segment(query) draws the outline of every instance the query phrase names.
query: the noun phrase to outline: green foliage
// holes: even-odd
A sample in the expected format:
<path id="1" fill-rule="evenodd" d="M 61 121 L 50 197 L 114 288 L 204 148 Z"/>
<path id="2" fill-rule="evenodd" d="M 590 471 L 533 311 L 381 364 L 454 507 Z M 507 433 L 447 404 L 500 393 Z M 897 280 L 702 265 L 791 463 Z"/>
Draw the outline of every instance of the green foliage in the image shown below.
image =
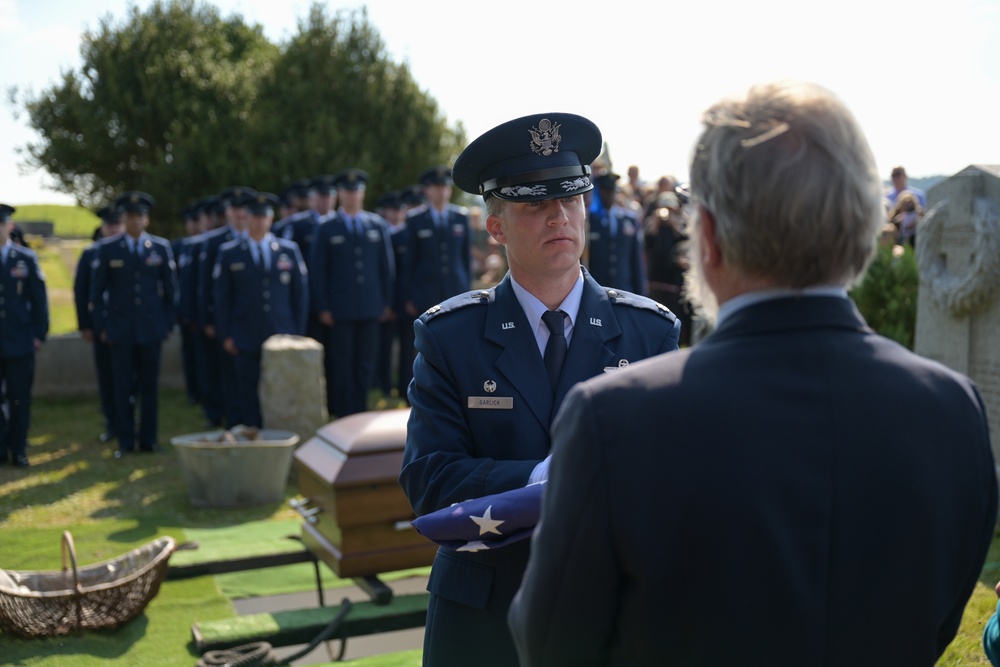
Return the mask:
<path id="1" fill-rule="evenodd" d="M 875 331 L 912 349 L 914 345 L 919 277 L 914 250 L 911 246 L 882 246 L 860 285 L 853 289 L 850 294 L 867 322 Z"/>
<path id="2" fill-rule="evenodd" d="M 278 192 L 290 181 L 353 166 L 367 170 L 372 175 L 372 197 L 409 183 L 429 164 L 451 161 L 464 141 L 464 131 L 449 129 L 435 101 L 417 87 L 406 65 L 392 62 L 376 29 L 369 23 L 365 10 L 331 16 L 317 3 L 286 45 L 271 44 L 259 24 L 248 25 L 239 14 L 224 18 L 215 7 L 192 0 L 155 0 L 145 11 L 132 4 L 120 23 L 110 15 L 102 19 L 98 29 L 83 35 L 80 69 L 65 72 L 61 81 L 36 96 L 10 91 L 13 103 L 23 105 L 39 140 L 23 148 L 30 166 L 43 168 L 54 177 L 59 190 L 75 194 L 81 204 L 94 210 L 125 190 L 146 190 L 158 200 L 154 215 L 164 236 L 179 225 L 179 211 L 189 201 L 239 183 Z"/>

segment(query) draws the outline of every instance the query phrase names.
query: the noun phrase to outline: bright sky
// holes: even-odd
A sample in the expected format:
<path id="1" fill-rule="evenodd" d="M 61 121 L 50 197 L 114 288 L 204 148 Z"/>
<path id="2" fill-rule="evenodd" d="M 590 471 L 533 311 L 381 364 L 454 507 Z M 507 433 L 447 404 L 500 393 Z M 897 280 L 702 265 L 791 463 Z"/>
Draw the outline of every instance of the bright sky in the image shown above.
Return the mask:
<path id="1" fill-rule="evenodd" d="M 842 0 L 824 4 L 785 0 L 617 0 L 613 2 L 543 2 L 519 0 L 369 0 L 368 13 L 395 60 L 407 62 L 418 84 L 436 99 L 451 124 L 462 120 L 471 138 L 510 118 L 545 111 L 569 111 L 592 118 L 603 131 L 617 172 L 635 163 L 647 181 L 669 173 L 685 179 L 691 147 L 698 133 L 700 112 L 719 98 L 763 80 L 794 78 L 816 82 L 834 91 L 855 112 L 871 143 L 880 172 L 886 179 L 893 164 L 905 165 L 911 177 L 952 174 L 971 164 L 1000 164 L 1000 132 L 989 119 L 1000 109 L 1000 0 Z M 49 190 L 44 172 L 25 173 L 15 149 L 37 138 L 6 98 L 11 85 L 39 92 L 57 81 L 62 70 L 79 68 L 80 35 L 109 13 L 120 21 L 130 3 L 125 0 L 0 0 L 0 191 L 4 203 L 73 203 L 72 197 Z M 240 13 L 249 21 L 262 23 L 271 41 L 280 42 L 292 35 L 311 4 L 310 0 L 214 0 L 223 14 Z M 331 10 L 360 8 L 359 0 L 326 0 Z M 152 0 L 135 0 L 143 8 Z"/>

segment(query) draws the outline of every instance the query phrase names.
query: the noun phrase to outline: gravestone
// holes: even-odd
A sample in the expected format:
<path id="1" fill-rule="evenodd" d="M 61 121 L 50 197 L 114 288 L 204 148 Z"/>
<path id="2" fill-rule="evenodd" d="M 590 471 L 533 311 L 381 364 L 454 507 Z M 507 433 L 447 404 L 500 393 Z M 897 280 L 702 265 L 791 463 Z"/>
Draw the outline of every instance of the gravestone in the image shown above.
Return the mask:
<path id="1" fill-rule="evenodd" d="M 304 440 L 329 421 L 326 405 L 326 393 L 322 345 L 312 338 L 288 335 L 275 335 L 265 341 L 262 351 L 259 392 L 263 425 L 265 429 L 287 430 L 297 434 Z"/>
<path id="2" fill-rule="evenodd" d="M 987 409 L 994 458 L 1000 465 L 1000 165 L 972 165 L 931 188 L 928 194 L 928 212 L 918 225 L 916 251 L 920 277 L 915 345 L 918 354 L 938 361 L 970 377 L 977 385 Z"/>

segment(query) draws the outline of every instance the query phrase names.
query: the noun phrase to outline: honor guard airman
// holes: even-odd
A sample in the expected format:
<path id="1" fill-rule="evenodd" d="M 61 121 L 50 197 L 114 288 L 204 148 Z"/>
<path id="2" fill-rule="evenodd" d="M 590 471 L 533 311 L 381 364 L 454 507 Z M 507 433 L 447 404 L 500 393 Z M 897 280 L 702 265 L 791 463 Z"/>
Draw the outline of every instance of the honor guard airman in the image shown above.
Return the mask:
<path id="1" fill-rule="evenodd" d="M 213 269 L 217 261 L 219 249 L 222 245 L 245 235 L 246 213 L 237 203 L 246 196 L 256 194 L 256 190 L 245 186 L 232 186 L 218 194 L 218 205 L 224 212 L 225 225 L 206 233 L 199 261 L 198 295 L 199 299 L 198 310 L 204 333 L 210 342 L 205 346 L 208 371 L 204 408 L 209 426 L 220 426 L 224 420 L 229 428 L 239 424 L 240 413 L 239 404 L 239 391 L 236 385 L 235 367 L 231 355 L 223 354 L 216 330 Z"/>
<path id="2" fill-rule="evenodd" d="M 616 202 L 617 182 L 621 176 L 605 170 L 594 177 L 595 191 L 588 213 L 588 232 L 587 267 L 593 278 L 603 285 L 628 290 L 637 294 L 647 295 L 646 272 L 642 226 L 636 213 Z"/>
<path id="3" fill-rule="evenodd" d="M 146 232 L 154 199 L 144 192 L 127 192 L 118 198 L 116 206 L 122 217 L 125 232 L 100 243 L 94 259 L 90 299 L 95 331 L 110 345 L 117 442 L 116 457 L 134 452 L 136 441 L 134 406 L 128 401 L 134 381 L 137 387 L 137 399 L 140 404 L 139 450 L 145 452 L 157 451 L 158 415 L 158 386 L 162 346 L 174 325 L 176 281 L 174 261 L 169 241 Z M 102 307 L 102 299 L 106 299 L 106 306 Z"/>
<path id="4" fill-rule="evenodd" d="M 566 393 L 577 382 L 678 347 L 678 324 L 672 313 L 650 300 L 622 290 L 601 287 L 579 264 L 585 243 L 585 208 L 583 194 L 592 189 L 590 166 L 602 149 L 601 132 L 590 120 L 569 113 L 546 113 L 519 118 L 494 128 L 468 146 L 454 163 L 453 180 L 460 189 L 486 198 L 488 232 L 506 249 L 510 271 L 495 288 L 458 295 L 428 309 L 415 323 L 417 356 L 409 396 L 411 407 L 400 482 L 418 517 L 463 501 L 512 490 L 545 478 L 550 444 L 549 427 Z M 507 625 L 507 612 L 528 563 L 529 539 L 496 550 L 462 551 L 440 548 L 428 584 L 430 594 L 423 657 L 427 665 L 468 664 L 506 666 L 517 664 L 517 655 Z"/>
<path id="5" fill-rule="evenodd" d="M 121 217 L 115 205 L 102 207 L 96 214 L 102 221 L 95 236 L 98 240 L 84 248 L 78 261 L 74 281 L 74 298 L 78 327 L 82 338 L 92 345 L 100 404 L 104 427 L 98 438 L 100 442 L 107 442 L 115 437 L 114 400 L 112 374 L 111 352 L 108 343 L 101 338 L 100 331 L 94 331 L 94 320 L 91 308 L 98 307 L 103 309 L 103 320 L 107 319 L 107 308 L 106 293 L 102 295 L 98 302 L 92 304 L 90 298 L 93 261 L 96 256 L 98 243 L 120 234 L 122 230 Z"/>
<path id="6" fill-rule="evenodd" d="M 298 247 L 293 241 L 274 237 L 270 230 L 278 198 L 269 192 L 246 197 L 240 202 L 249 212 L 248 235 L 225 244 L 220 248 L 214 272 L 217 334 L 222 344 L 223 352 L 233 358 L 240 401 L 240 423 L 259 428 L 263 427 L 258 392 L 262 346 L 268 338 L 276 334 L 304 335 L 308 310 L 308 291 L 305 265 Z"/>
<path id="7" fill-rule="evenodd" d="M 340 207 L 335 216 L 319 225 L 309 264 L 311 306 L 320 322 L 330 330 L 324 343 L 327 375 L 328 408 L 331 416 L 343 416 L 367 410 L 367 391 L 372 386 L 377 361 L 379 322 L 386 320 L 391 305 L 395 270 L 388 224 L 381 217 L 362 208 L 368 175 L 360 169 L 348 169 L 339 173 L 335 179 Z"/>
<path id="8" fill-rule="evenodd" d="M 3 407 L 0 411 L 0 465 L 9 463 L 18 467 L 28 467 L 27 439 L 30 417 L 31 390 L 34 374 L 35 356 L 46 338 L 49 325 L 49 315 L 44 275 L 36 255 L 32 250 L 14 243 L 10 237 L 14 224 L 10 219 L 16 208 L 0 203 L 0 382 L 3 386 Z"/>
<path id="9" fill-rule="evenodd" d="M 469 290 L 471 285 L 471 239 L 467 209 L 450 204 L 452 192 L 452 170 L 444 165 L 424 170 L 419 179 L 423 187 L 426 204 L 411 211 L 407 217 L 408 243 L 405 286 L 407 312 L 414 318 L 427 309 L 455 295 Z"/>

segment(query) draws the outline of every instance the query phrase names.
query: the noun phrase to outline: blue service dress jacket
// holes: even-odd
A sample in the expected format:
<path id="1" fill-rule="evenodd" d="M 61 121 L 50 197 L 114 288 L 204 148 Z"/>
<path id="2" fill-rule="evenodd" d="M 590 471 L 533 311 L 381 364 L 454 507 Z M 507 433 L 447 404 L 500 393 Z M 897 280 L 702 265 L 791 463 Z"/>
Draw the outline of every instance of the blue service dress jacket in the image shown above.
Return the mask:
<path id="1" fill-rule="evenodd" d="M 285 218 L 280 226 L 276 222 L 272 231 L 274 235 L 296 243 L 304 260 L 308 261 L 311 254 L 311 249 L 319 223 L 318 216 L 314 210 L 306 210 L 297 212 Z"/>
<path id="2" fill-rule="evenodd" d="M 36 254 L 30 249 L 11 243 L 7 259 L 0 268 L 0 355 L 4 358 L 17 358 L 35 355 L 34 340 L 45 341 L 49 326 L 49 315 L 44 276 Z"/>
<path id="3" fill-rule="evenodd" d="M 588 212 L 588 269 L 600 284 L 611 287 L 615 287 L 644 295 L 648 293 L 642 227 L 641 223 L 635 213 L 625 208 L 615 205 L 608 211 Z M 610 220 L 613 216 L 614 222 L 613 228 Z"/>
<path id="4" fill-rule="evenodd" d="M 431 209 L 426 205 L 417 209 L 407 217 L 406 224 L 407 233 L 406 276 L 402 286 L 406 293 L 404 300 L 412 301 L 416 309 L 421 312 L 471 288 L 471 239 L 467 210 L 449 203 L 442 213 L 443 219 L 438 224 L 434 219 Z"/>
<path id="5" fill-rule="evenodd" d="M 292 241 L 272 237 L 270 241 L 270 261 L 266 268 L 255 262 L 248 240 L 242 238 L 222 245 L 214 271 L 214 293 L 216 323 L 219 341 L 233 338 L 238 350 L 258 353 L 268 337 L 278 334 L 304 335 L 308 310 L 308 298 L 306 269 L 297 245 Z"/>
<path id="6" fill-rule="evenodd" d="M 107 332 L 107 343 L 118 345 L 145 345 L 160 343 L 166 339 L 175 323 L 176 274 L 170 243 L 162 238 L 144 233 L 140 238 L 141 253 L 132 253 L 124 233 L 99 242 L 93 262 L 90 300 L 95 331 Z M 99 307 L 106 298 L 106 308 Z"/>
<path id="7" fill-rule="evenodd" d="M 359 211 L 353 228 L 348 228 L 342 212 L 318 225 L 311 251 L 313 257 L 308 263 L 310 274 L 310 308 L 315 314 L 330 310 L 335 320 L 368 320 L 380 318 L 386 307 L 391 306 L 395 275 L 395 265 L 388 223 L 381 216 L 365 211 Z"/>
<path id="8" fill-rule="evenodd" d="M 599 285 L 584 271 L 585 283 L 578 316 L 554 397 L 533 332 L 516 297 L 508 275 L 494 288 L 462 294 L 428 310 L 414 323 L 417 357 L 408 396 L 412 406 L 399 481 L 417 515 L 423 515 L 460 502 L 525 486 L 534 467 L 550 453 L 549 425 L 562 399 L 575 383 L 597 375 L 616 372 L 632 362 L 676 349 L 680 325 L 670 311 L 649 299 Z M 530 542 L 526 540 L 495 551 L 462 552 L 439 548 L 427 588 L 433 595 L 428 613 L 424 659 L 428 665 L 516 665 L 513 643 L 506 627 L 506 611 L 519 585 L 528 559 Z"/>

